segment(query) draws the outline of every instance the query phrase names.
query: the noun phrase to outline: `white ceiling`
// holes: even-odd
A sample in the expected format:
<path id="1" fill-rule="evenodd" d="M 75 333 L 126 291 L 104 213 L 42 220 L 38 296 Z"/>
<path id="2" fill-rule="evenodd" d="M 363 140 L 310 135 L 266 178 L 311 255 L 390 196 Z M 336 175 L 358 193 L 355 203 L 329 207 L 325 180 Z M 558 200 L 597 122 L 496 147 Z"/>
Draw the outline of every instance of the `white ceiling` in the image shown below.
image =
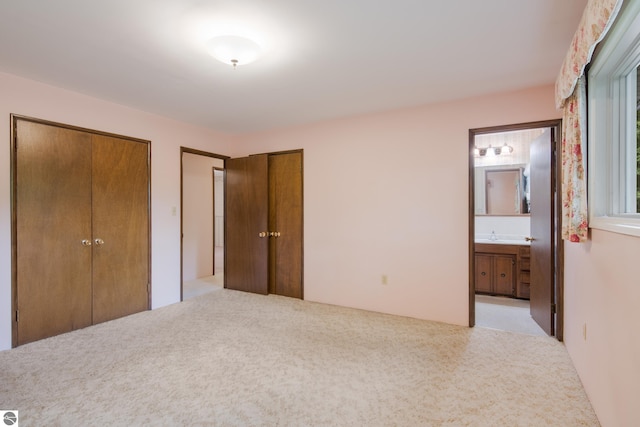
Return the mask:
<path id="1" fill-rule="evenodd" d="M 230 133 L 251 132 L 430 103 L 553 83 L 588 0 L 183 0 L 4 0 L 0 6 L 0 70 L 143 110 Z M 265 44 L 265 54 L 259 61 L 234 70 L 207 55 L 203 42 L 213 34 L 239 30 Z"/>

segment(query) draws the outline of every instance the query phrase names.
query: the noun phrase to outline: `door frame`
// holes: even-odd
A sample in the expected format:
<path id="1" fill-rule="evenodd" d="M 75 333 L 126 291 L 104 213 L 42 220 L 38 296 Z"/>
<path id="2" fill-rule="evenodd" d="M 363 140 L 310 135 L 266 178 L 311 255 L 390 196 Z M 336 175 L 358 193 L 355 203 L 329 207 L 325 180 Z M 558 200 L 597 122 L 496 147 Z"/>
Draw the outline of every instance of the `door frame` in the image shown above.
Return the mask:
<path id="1" fill-rule="evenodd" d="M 213 209 L 213 215 L 212 219 L 213 223 L 212 225 L 213 233 L 213 237 L 214 247 L 212 263 L 213 268 L 212 275 L 216 276 L 215 275 L 216 262 L 215 259 L 215 249 L 216 235 L 215 226 L 216 214 L 215 216 L 216 208 L 216 202 L 215 179 L 215 172 L 218 171 L 222 172 L 223 176 L 223 204 L 222 208 L 224 213 L 224 169 L 224 168 L 217 167 L 213 166 L 212 169 L 212 187 Z M 223 234 L 224 232 L 224 214 L 223 215 Z"/>
<path id="2" fill-rule="evenodd" d="M 182 146 L 180 146 L 180 154 L 179 158 L 180 164 L 180 301 L 183 302 L 183 184 L 183 177 L 184 173 L 183 166 L 183 154 L 186 153 L 219 159 L 223 160 L 223 187 L 226 180 L 226 160 L 231 157 L 205 151 Z M 223 250 L 226 254 L 226 238 L 224 241 Z M 225 194 L 223 204 L 226 204 L 226 192 Z M 214 207 L 214 216 L 213 221 L 215 221 L 215 204 Z M 215 238 L 215 223 L 214 225 L 214 240 Z M 226 223 L 226 216 L 222 221 Z M 213 192 L 211 197 L 215 198 Z M 214 249 L 214 258 L 215 256 L 215 247 Z M 215 180 L 213 184 L 215 188 Z"/>
<path id="3" fill-rule="evenodd" d="M 541 128 L 553 128 L 554 139 L 551 143 L 553 151 L 552 156 L 552 167 L 553 173 L 552 180 L 555 193 L 554 201 L 555 211 L 553 216 L 555 225 L 554 239 L 554 298 L 556 307 L 555 320 L 555 336 L 559 341 L 563 341 L 564 289 L 564 259 L 563 242 L 561 238 L 562 221 L 561 200 L 562 191 L 561 184 L 561 161 L 562 119 L 549 120 L 480 128 L 469 129 L 469 246 L 469 327 L 475 327 L 475 175 L 474 171 L 475 163 L 474 155 L 475 135 Z"/>

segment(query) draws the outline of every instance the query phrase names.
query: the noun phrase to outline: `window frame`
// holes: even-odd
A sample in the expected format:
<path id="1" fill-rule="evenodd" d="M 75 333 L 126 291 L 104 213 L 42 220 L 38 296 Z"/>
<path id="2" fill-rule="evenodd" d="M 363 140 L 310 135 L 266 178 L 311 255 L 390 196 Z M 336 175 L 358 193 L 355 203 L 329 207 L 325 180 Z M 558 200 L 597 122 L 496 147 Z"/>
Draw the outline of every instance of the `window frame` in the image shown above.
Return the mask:
<path id="1" fill-rule="evenodd" d="M 631 2 L 624 5 L 616 21 L 594 57 L 588 72 L 588 172 L 589 224 L 590 228 L 598 229 L 640 237 L 640 212 L 628 213 L 632 195 L 635 199 L 637 173 L 636 168 L 636 148 L 638 143 L 636 135 L 637 109 L 637 72 L 640 62 L 640 2 Z"/>

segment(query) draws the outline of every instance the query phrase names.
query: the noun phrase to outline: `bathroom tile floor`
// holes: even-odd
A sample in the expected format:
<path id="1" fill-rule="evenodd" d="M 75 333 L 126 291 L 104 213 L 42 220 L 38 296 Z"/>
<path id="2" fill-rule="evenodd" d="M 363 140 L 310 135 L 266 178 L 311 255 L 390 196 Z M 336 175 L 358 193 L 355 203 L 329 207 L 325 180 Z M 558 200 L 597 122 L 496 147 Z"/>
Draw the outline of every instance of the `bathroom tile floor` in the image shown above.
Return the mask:
<path id="1" fill-rule="evenodd" d="M 530 316 L 530 308 L 529 301 L 503 297 L 499 297 L 483 295 L 476 295 L 476 326 L 494 329 L 503 330 L 537 336 L 547 336 L 545 333 Z"/>

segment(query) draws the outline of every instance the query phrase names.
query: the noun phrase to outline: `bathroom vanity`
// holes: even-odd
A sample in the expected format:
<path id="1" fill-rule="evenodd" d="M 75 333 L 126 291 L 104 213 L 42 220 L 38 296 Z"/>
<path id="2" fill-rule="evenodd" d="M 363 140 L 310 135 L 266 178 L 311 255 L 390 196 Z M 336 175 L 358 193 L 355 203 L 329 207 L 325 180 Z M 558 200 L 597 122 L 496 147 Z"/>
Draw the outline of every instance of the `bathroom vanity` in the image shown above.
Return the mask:
<path id="1" fill-rule="evenodd" d="M 476 293 L 505 296 L 514 298 L 529 299 L 530 293 L 530 246 L 525 243 L 508 243 L 503 242 L 484 242 L 475 244 L 475 287 Z"/>

